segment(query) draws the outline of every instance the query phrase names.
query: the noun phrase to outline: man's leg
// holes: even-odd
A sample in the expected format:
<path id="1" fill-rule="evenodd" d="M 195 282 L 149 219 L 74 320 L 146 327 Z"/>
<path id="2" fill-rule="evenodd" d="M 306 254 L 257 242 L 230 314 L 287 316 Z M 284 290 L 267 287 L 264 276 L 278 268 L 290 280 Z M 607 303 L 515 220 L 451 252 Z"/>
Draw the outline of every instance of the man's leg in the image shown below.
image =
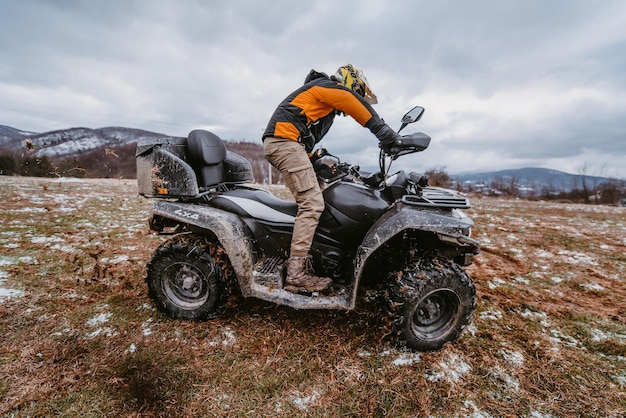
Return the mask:
<path id="1" fill-rule="evenodd" d="M 314 171 L 307 154 L 302 145 L 294 141 L 271 138 L 266 138 L 264 144 L 266 157 L 270 163 L 280 171 L 298 206 L 298 212 L 294 222 L 294 226 L 288 263 L 287 282 L 286 290 L 296 291 L 301 289 L 312 291 L 322 290 L 332 283 L 332 279 L 319 277 L 312 274 L 312 270 L 308 261 L 308 255 L 319 219 L 324 209 L 324 201 Z"/>

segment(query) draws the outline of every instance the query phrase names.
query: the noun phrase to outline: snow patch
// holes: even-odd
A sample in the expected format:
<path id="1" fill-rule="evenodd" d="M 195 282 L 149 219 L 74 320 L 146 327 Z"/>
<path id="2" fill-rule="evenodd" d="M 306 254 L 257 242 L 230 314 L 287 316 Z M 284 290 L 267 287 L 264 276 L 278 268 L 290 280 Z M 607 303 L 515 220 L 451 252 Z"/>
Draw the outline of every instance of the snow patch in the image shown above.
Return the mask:
<path id="1" fill-rule="evenodd" d="M 547 319 L 547 314 L 543 312 L 539 312 L 533 311 L 526 309 L 521 314 L 521 316 L 535 320 L 542 320 Z"/>
<path id="2" fill-rule="evenodd" d="M 208 344 L 213 347 L 220 346 L 234 346 L 237 341 L 235 334 L 233 330 L 229 328 L 225 328 L 222 332 L 222 338 L 216 338 Z"/>
<path id="3" fill-rule="evenodd" d="M 112 337 L 118 335 L 117 331 L 109 327 L 104 327 L 106 328 L 98 328 L 95 330 L 91 332 L 86 334 L 86 338 L 90 339 L 94 338 L 100 335 L 103 335 L 107 337 Z"/>
<path id="4" fill-rule="evenodd" d="M 87 321 L 87 325 L 92 326 L 96 326 L 101 325 L 107 322 L 109 322 L 108 321 L 112 314 L 109 312 L 105 313 L 103 313 L 99 314 L 92 318 Z"/>
<path id="5" fill-rule="evenodd" d="M 566 256 L 566 261 L 572 264 L 579 264 L 592 265 L 597 266 L 598 264 L 594 259 L 586 254 L 567 250 L 561 250 L 556 253 L 560 255 Z"/>
<path id="6" fill-rule="evenodd" d="M 8 299 L 20 297 L 24 295 L 24 292 L 21 290 L 12 289 L 4 288 L 0 288 L 0 302 L 6 299 Z"/>
<path id="7" fill-rule="evenodd" d="M 468 408 L 467 414 L 466 416 L 470 418 L 491 418 L 491 415 L 480 410 L 476 404 L 475 401 L 471 400 L 467 400 L 464 402 L 464 406 L 467 410 Z M 468 411 L 471 410 L 471 412 Z"/>
<path id="8" fill-rule="evenodd" d="M 501 320 L 503 316 L 502 312 L 494 308 L 491 308 L 491 307 L 486 310 L 480 314 L 480 318 L 483 319 L 493 320 L 496 321 Z"/>
<path id="9" fill-rule="evenodd" d="M 149 336 L 152 334 L 152 330 L 150 325 L 152 322 L 152 318 L 149 318 L 149 319 L 142 323 L 141 328 L 142 328 L 142 332 L 144 336 Z"/>
<path id="10" fill-rule="evenodd" d="M 456 354 L 452 354 L 449 358 L 443 361 L 438 364 L 438 370 L 428 372 L 424 375 L 426 379 L 432 382 L 438 382 L 442 380 L 446 380 L 450 383 L 455 383 L 464 375 L 471 372 L 472 368 Z"/>
<path id="11" fill-rule="evenodd" d="M 64 240 L 63 239 L 53 236 L 49 237 L 43 236 L 39 236 L 41 237 L 35 237 L 31 238 L 31 243 L 44 243 L 61 242 Z"/>
<path id="12" fill-rule="evenodd" d="M 399 366 L 410 365 L 416 363 L 420 361 L 420 354 L 418 353 L 402 353 L 391 363 L 395 366 Z"/>
<path id="13" fill-rule="evenodd" d="M 516 367 L 522 367 L 524 364 L 524 355 L 520 352 L 503 349 L 498 352 L 503 358 L 506 362 Z"/>
<path id="14" fill-rule="evenodd" d="M 303 411 L 307 411 L 310 405 L 315 403 L 319 398 L 320 394 L 317 390 L 313 390 L 313 392 L 310 396 L 301 397 L 291 396 L 290 400 L 297 408 Z"/>
<path id="15" fill-rule="evenodd" d="M 488 287 L 493 290 L 494 289 L 495 289 L 502 285 L 507 284 L 505 283 L 507 282 L 502 279 L 495 277 L 488 283 Z"/>
<path id="16" fill-rule="evenodd" d="M 580 284 L 579 286 L 588 290 L 595 291 L 604 291 L 605 289 L 604 287 L 596 283 L 582 283 L 584 284 Z"/>
<path id="17" fill-rule="evenodd" d="M 129 259 L 130 258 L 126 255 L 119 255 L 115 257 L 110 259 L 108 258 L 103 258 L 100 260 L 104 263 L 116 264 L 122 262 L 128 261 Z"/>
<path id="18" fill-rule="evenodd" d="M 102 335 L 109 337 L 115 336 L 119 334 L 115 329 L 108 327 L 100 327 L 102 325 L 107 323 L 112 315 L 110 312 L 105 312 L 97 315 L 93 317 L 87 321 L 87 325 L 91 327 L 99 327 L 94 330 L 86 334 L 86 337 L 89 339 Z M 107 307 L 105 304 L 105 308 Z"/>
<path id="19" fill-rule="evenodd" d="M 606 332 L 596 328 L 595 328 L 590 331 L 592 341 L 596 342 L 600 342 L 611 338 L 620 339 L 625 339 L 626 341 L 626 335 L 610 332 Z"/>

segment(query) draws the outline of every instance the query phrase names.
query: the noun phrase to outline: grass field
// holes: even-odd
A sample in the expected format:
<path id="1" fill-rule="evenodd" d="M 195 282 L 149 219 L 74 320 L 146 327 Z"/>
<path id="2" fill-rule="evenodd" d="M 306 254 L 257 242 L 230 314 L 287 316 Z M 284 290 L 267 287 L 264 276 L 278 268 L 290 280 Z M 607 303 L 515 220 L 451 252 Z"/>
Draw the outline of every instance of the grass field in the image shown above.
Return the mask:
<path id="1" fill-rule="evenodd" d="M 152 203 L 136 195 L 136 182 L 127 180 L 38 179 L 0 176 L 0 417 L 97 416 L 276 416 L 504 417 L 625 416 L 626 407 L 626 208 L 474 198 L 468 214 L 476 221 L 474 236 L 482 242 L 482 253 L 468 270 L 477 285 L 478 303 L 473 325 L 460 339 L 431 354 L 406 351 L 390 340 L 380 306 L 362 301 L 354 311 L 297 311 L 254 300 L 240 300 L 217 320 L 201 323 L 172 320 L 154 310 L 144 280 L 146 262 L 164 238 L 150 234 L 146 223 Z"/>

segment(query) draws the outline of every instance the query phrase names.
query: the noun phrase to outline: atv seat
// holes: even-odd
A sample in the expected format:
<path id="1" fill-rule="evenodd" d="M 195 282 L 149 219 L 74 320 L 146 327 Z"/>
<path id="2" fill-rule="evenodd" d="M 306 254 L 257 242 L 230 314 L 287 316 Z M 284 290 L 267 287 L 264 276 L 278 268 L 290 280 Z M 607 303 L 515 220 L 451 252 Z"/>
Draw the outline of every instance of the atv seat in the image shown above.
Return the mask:
<path id="1" fill-rule="evenodd" d="M 227 151 L 225 144 L 218 136 L 210 132 L 203 130 L 195 130 L 189 133 L 187 140 L 187 148 L 189 156 L 189 160 L 196 174 L 198 181 L 200 187 L 208 188 L 224 184 L 238 184 L 253 180 L 251 167 L 248 161 L 237 154 Z"/>
<path id="2" fill-rule="evenodd" d="M 292 223 L 297 213 L 298 209 L 297 205 L 294 201 L 282 200 L 266 190 L 242 188 L 243 189 L 233 189 L 224 194 L 220 194 L 210 200 L 210 204 L 215 207 L 246 217 L 250 216 L 258 219 L 273 222 L 283 222 Z"/>

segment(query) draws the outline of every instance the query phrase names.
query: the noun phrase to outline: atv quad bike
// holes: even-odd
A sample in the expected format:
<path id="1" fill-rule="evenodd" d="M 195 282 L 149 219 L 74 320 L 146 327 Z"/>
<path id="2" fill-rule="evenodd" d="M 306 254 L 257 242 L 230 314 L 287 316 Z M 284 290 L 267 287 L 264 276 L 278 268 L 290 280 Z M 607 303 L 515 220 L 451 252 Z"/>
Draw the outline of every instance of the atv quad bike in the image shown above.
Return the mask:
<path id="1" fill-rule="evenodd" d="M 389 149 L 379 151 L 379 173 L 363 173 L 358 166 L 344 163 L 323 149 L 317 149 L 311 158 L 323 191 L 325 205 L 310 253 L 316 274 L 333 278 L 333 286 L 326 292 L 303 295 L 291 293 L 283 289 L 286 265 L 297 207 L 295 202 L 277 198 L 272 193 L 249 184 L 253 180 L 249 162 L 240 156 L 228 151 L 220 138 L 207 131 L 195 130 L 185 138 L 167 137 L 138 144 L 136 156 L 139 194 L 154 199 L 150 228 L 161 234 L 173 234 L 172 238 L 157 249 L 148 265 L 146 278 L 150 295 L 160 310 L 175 318 L 202 320 L 218 317 L 223 311 L 229 294 L 237 287 L 243 297 L 252 297 L 298 309 L 353 309 L 360 290 L 370 287 L 384 290 L 399 340 L 418 351 L 434 350 L 457 338 L 470 322 L 475 308 L 475 286 L 462 266 L 470 265 L 480 244 L 469 236 L 473 223 L 461 210 L 470 206 L 467 199 L 449 190 L 431 187 L 424 175 L 399 171 L 389 176 L 390 163 L 401 156 L 426 150 L 432 138 L 422 133 L 406 135 Z M 416 107 L 403 116 L 401 129 L 421 118 L 424 108 Z"/>

